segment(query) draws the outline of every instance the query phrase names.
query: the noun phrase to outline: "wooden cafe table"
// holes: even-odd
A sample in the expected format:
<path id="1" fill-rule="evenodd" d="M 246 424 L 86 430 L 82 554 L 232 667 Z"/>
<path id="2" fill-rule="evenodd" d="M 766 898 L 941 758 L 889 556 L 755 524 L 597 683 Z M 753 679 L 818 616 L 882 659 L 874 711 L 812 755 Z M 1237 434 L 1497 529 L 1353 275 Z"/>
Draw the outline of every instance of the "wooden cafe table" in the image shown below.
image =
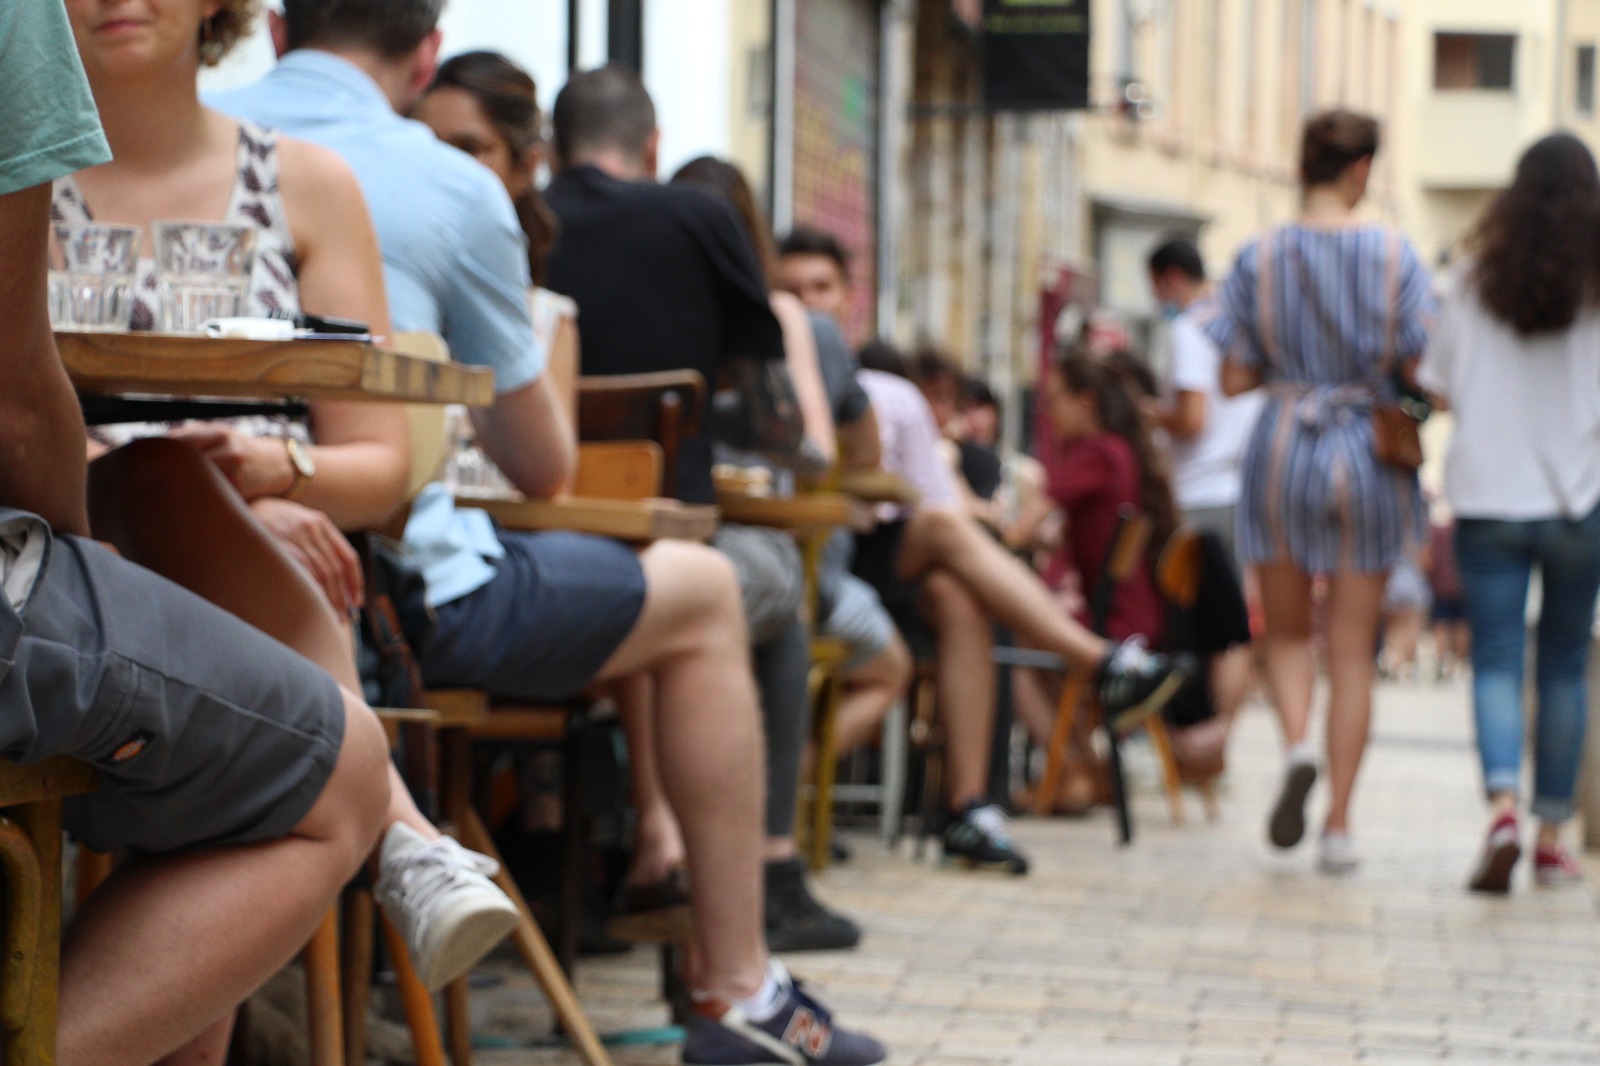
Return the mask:
<path id="1" fill-rule="evenodd" d="M 62 360 L 92 422 L 210 417 L 245 412 L 264 402 L 299 403 L 314 400 L 351 400 L 487 406 L 495 400 L 492 372 L 404 355 L 358 340 L 304 340 L 258 341 L 140 332 L 117 333 L 60 331 L 54 335 Z M 164 400 L 153 398 L 174 395 L 196 399 Z"/>

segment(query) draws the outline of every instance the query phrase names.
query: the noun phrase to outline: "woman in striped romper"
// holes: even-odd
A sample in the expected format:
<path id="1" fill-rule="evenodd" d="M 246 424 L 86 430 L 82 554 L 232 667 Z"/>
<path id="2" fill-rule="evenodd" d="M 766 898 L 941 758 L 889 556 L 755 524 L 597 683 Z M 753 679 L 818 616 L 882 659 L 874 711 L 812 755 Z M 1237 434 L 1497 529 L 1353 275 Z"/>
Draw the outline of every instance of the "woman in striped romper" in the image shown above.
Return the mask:
<path id="1" fill-rule="evenodd" d="M 1319 864 L 1328 872 L 1347 872 L 1358 863 L 1349 830 L 1349 804 L 1368 735 L 1377 627 L 1388 570 L 1427 531 L 1416 474 L 1382 464 L 1375 458 L 1371 414 L 1375 402 L 1394 395 L 1393 373 L 1409 373 L 1424 349 L 1432 303 L 1430 280 L 1410 244 L 1394 229 L 1359 222 L 1353 211 L 1364 196 L 1379 134 L 1375 120 L 1347 112 L 1328 112 L 1308 121 L 1302 144 L 1303 209 L 1299 219 L 1247 242 L 1222 290 L 1220 314 L 1206 327 L 1226 355 L 1222 387 L 1231 395 L 1264 385 L 1270 395 L 1245 456 L 1238 533 L 1241 559 L 1258 573 L 1265 616 L 1263 659 L 1288 748 L 1282 789 L 1269 821 L 1269 838 L 1279 848 L 1293 847 L 1305 833 L 1305 802 L 1318 774 L 1314 750 L 1307 738 L 1315 674 L 1312 646 L 1312 580 L 1319 574 L 1329 579 L 1328 662 L 1331 685 L 1326 744 L 1331 793 Z"/>

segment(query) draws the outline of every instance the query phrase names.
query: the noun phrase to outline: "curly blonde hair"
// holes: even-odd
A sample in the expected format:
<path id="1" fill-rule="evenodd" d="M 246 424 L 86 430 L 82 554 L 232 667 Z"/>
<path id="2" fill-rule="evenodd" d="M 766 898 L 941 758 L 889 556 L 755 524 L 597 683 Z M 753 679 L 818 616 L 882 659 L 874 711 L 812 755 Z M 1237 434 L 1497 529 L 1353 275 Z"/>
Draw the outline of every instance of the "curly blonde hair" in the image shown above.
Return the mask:
<path id="1" fill-rule="evenodd" d="M 261 0 L 222 0 L 221 6 L 212 17 L 201 24 L 199 31 L 199 54 L 202 65 L 212 67 L 218 65 L 241 40 L 248 36 L 261 8 Z"/>

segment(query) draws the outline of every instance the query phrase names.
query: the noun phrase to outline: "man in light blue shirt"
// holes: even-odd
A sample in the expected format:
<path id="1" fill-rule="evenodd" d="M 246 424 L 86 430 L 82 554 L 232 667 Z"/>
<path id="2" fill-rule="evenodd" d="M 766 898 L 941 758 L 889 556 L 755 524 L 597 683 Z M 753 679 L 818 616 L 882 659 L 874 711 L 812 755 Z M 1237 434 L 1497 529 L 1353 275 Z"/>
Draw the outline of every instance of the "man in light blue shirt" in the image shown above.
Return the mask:
<path id="1" fill-rule="evenodd" d="M 644 677 L 653 683 L 660 773 L 683 830 L 692 884 L 715 889 L 692 892 L 699 962 L 688 978 L 708 1014 L 684 1055 L 692 1063 L 702 1048 L 719 1063 L 771 1061 L 771 1041 L 807 1047 L 799 1061 L 864 1066 L 883 1061 L 881 1044 L 829 1026 L 828 1017 L 767 955 L 763 934 L 760 855 L 762 795 L 761 738 L 739 594 L 731 567 L 720 554 L 702 545 L 662 541 L 638 555 L 615 541 L 581 535 L 498 533 L 480 512 L 457 510 L 440 486 L 429 486 L 414 507 L 405 540 L 422 557 L 439 624 L 422 663 L 429 684 L 481 687 L 500 697 L 541 702 L 575 696 L 595 682 Z M 326 146 L 346 157 L 365 191 L 381 244 L 394 326 L 440 332 L 457 361 L 495 369 L 498 393 L 493 407 L 473 413 L 479 444 L 514 485 L 530 497 L 559 492 L 574 464 L 575 441 L 534 340 L 525 295 L 529 282 L 524 243 L 506 191 L 488 170 L 400 116 L 430 83 L 441 43 L 436 24 L 443 0 L 287 0 L 274 32 L 288 54 L 258 85 L 216 97 L 217 108 Z"/>

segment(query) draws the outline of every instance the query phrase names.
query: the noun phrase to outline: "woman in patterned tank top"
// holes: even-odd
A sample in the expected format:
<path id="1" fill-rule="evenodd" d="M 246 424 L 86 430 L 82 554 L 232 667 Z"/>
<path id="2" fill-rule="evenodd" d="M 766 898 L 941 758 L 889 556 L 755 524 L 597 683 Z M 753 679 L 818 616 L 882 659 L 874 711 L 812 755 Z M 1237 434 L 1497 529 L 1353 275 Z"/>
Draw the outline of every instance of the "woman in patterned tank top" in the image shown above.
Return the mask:
<path id="1" fill-rule="evenodd" d="M 1361 222 L 1356 215 L 1378 147 L 1378 124 L 1366 116 L 1337 111 L 1312 117 L 1305 129 L 1301 159 L 1304 198 L 1301 218 L 1247 242 L 1221 292 L 1219 313 L 1206 327 L 1226 357 L 1222 387 L 1231 395 L 1264 385 L 1269 397 L 1245 454 L 1237 530 L 1241 560 L 1259 575 L 1265 619 L 1262 657 L 1289 751 L 1283 786 L 1269 822 L 1269 838 L 1278 847 L 1293 847 L 1305 832 L 1304 804 L 1317 776 L 1317 763 L 1307 736 L 1316 670 L 1312 650 L 1312 581 L 1320 574 L 1329 579 L 1329 698 L 1327 754 L 1331 791 L 1322 840 L 1321 865 L 1326 872 L 1347 872 L 1358 863 L 1349 829 L 1350 800 L 1369 731 L 1377 624 L 1388 571 L 1427 531 L 1416 475 L 1377 461 L 1371 424 L 1373 405 L 1394 395 L 1393 374 L 1411 372 L 1425 345 L 1432 306 L 1431 283 L 1411 245 L 1395 229 Z"/>
<path id="2" fill-rule="evenodd" d="M 55 208 L 61 220 L 95 219 L 143 227 L 165 219 L 247 222 L 258 228 L 261 250 L 249 300 L 253 315 L 296 310 L 362 320 L 381 338 L 390 328 L 379 247 L 360 187 L 346 162 L 327 150 L 241 124 L 201 105 L 196 84 L 200 64 L 218 62 L 259 12 L 258 0 L 65 0 L 70 20 L 115 161 L 80 172 L 57 189 Z M 360 563 L 341 531 L 381 526 L 402 502 L 409 473 L 406 414 L 394 405 L 321 402 L 312 407 L 308 453 L 315 471 L 298 466 L 283 438 L 224 423 L 191 424 L 110 450 L 90 466 L 90 516 L 94 535 L 112 542 L 124 555 L 230 611 L 323 667 L 348 692 L 345 731 L 380 729 L 359 698 L 349 613 L 362 599 Z M 492 916 L 487 925 L 509 931 L 516 909 L 481 873 L 487 860 L 444 842 L 417 809 L 391 766 L 387 807 L 386 834 L 376 889 L 389 919 L 402 930 L 435 929 L 426 951 L 411 943 L 422 973 L 436 970 L 425 951 L 471 965 L 493 942 L 470 954 L 484 934 L 462 921 Z M 251 909 L 227 916 L 237 968 L 218 977 L 194 1008 L 209 1018 L 230 1014 L 181 1053 L 182 1061 L 221 1061 L 228 1043 L 232 1006 L 249 993 L 240 976 L 280 966 L 299 945 L 282 941 L 297 894 L 264 867 Z M 388 891 L 426 863 L 476 894 L 466 904 L 454 890 L 427 900 Z M 142 326 L 155 324 L 150 288 L 141 286 Z M 196 903 L 196 928 L 220 920 Z M 62 984 L 62 1010 L 76 991 Z M 290 865 L 281 877 L 303 876 Z"/>

